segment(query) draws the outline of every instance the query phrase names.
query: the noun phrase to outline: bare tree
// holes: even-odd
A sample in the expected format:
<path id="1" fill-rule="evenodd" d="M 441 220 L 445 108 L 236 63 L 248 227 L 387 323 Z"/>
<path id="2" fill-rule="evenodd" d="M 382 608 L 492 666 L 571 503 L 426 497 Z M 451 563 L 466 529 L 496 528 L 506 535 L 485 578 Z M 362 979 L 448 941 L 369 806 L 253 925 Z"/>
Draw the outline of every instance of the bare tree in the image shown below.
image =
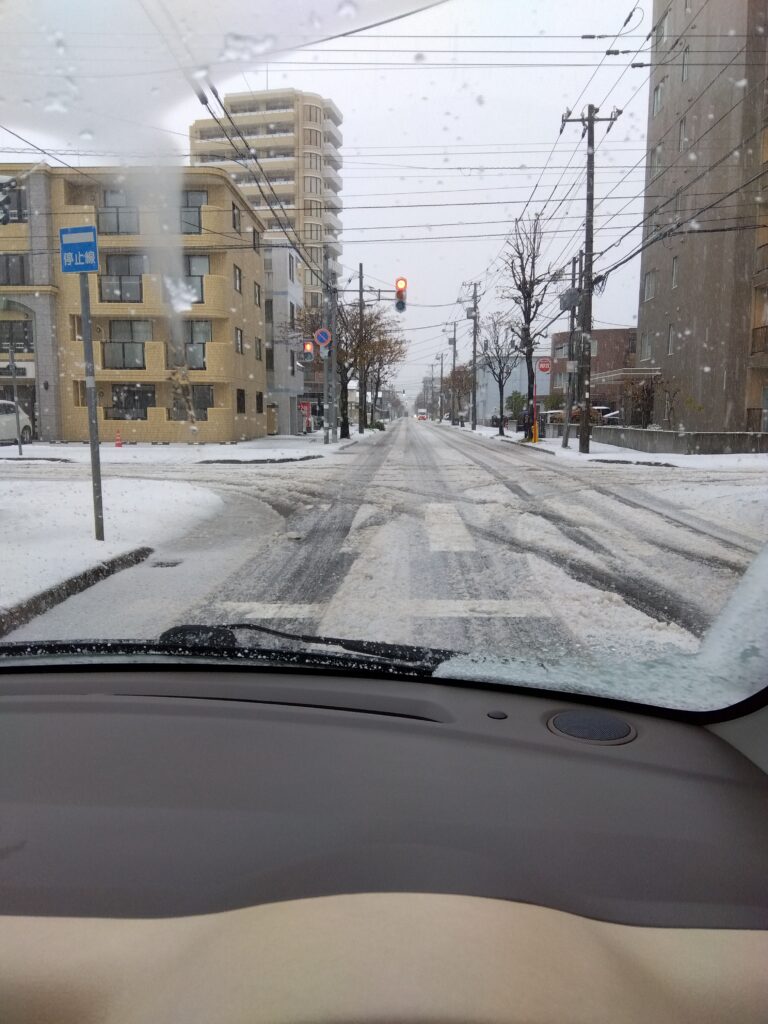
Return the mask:
<path id="1" fill-rule="evenodd" d="M 538 340 L 546 333 L 549 323 L 542 321 L 542 310 L 550 285 L 559 280 L 563 271 L 553 272 L 551 266 L 542 267 L 541 256 L 542 228 L 539 216 L 535 215 L 524 220 L 515 220 L 513 230 L 507 241 L 503 258 L 510 280 L 501 290 L 502 296 L 512 302 L 514 309 L 509 323 L 518 340 L 520 349 L 526 363 L 528 380 L 528 399 L 527 432 L 531 437 L 534 418 L 533 402 L 534 384 L 533 350 Z"/>
<path id="2" fill-rule="evenodd" d="M 512 329 L 503 315 L 496 313 L 485 318 L 480 322 L 483 333 L 483 364 L 497 383 L 499 394 L 499 435 L 504 437 L 504 389 L 514 369 L 521 357 L 521 350 L 518 344 L 518 333 Z"/>
<path id="3" fill-rule="evenodd" d="M 347 329 L 349 360 L 353 372 L 358 381 L 359 393 L 359 429 L 362 434 L 368 425 L 367 393 L 370 385 L 372 392 L 377 384 L 379 389 L 387 373 L 405 358 L 405 346 L 399 334 L 399 324 L 383 306 L 364 307 L 361 327 L 359 308 L 355 305 L 350 305 L 344 310 Z"/>
<path id="4" fill-rule="evenodd" d="M 472 390 L 472 367 L 471 363 L 459 364 L 446 375 L 444 385 L 444 390 L 453 395 L 454 399 L 456 415 L 458 416 L 461 409 L 465 408 L 469 401 Z"/>

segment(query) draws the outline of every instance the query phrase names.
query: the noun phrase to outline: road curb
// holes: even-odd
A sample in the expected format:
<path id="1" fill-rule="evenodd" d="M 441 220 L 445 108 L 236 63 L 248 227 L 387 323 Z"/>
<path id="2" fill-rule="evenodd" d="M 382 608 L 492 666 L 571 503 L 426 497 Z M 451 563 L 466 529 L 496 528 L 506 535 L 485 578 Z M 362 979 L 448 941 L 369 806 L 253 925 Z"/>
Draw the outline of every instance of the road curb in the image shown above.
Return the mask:
<path id="1" fill-rule="evenodd" d="M 527 450 L 536 451 L 542 454 L 546 454 L 556 458 L 556 453 L 545 448 L 540 448 L 530 442 L 525 442 L 504 438 L 500 438 L 507 443 L 523 447 Z"/>
<path id="2" fill-rule="evenodd" d="M 97 583 L 122 570 L 133 566 L 143 561 L 153 553 L 153 549 L 148 547 L 140 547 L 101 562 L 85 571 L 67 579 L 28 599 L 0 612 L 0 637 L 23 625 L 59 604 L 68 598 L 89 588 Z"/>

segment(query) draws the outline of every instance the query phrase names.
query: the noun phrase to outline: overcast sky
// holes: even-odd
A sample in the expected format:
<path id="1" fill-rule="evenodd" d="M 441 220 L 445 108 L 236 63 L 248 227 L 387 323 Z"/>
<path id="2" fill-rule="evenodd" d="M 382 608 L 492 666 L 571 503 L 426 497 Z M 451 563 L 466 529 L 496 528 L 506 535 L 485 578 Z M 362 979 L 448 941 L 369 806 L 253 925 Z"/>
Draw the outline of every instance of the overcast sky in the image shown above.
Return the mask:
<path id="1" fill-rule="evenodd" d="M 579 114 L 587 102 L 599 103 L 603 116 L 616 104 L 624 113 L 604 142 L 604 125 L 597 129 L 597 199 L 596 252 L 618 239 L 641 215 L 648 70 L 628 68 L 650 27 L 651 2 L 636 11 L 623 38 L 613 42 L 633 4 L 606 0 L 579 5 L 556 0 L 453 0 L 356 35 L 310 46 L 300 53 L 277 53 L 282 45 L 353 28 L 412 6 L 407 1 L 287 0 L 244 6 L 231 0 L 108 5 L 84 0 L 69 8 L 59 2 L 7 0 L 0 16 L 12 59 L 0 105 L 3 123 L 75 162 L 107 163 L 111 156 L 184 151 L 189 121 L 204 114 L 179 66 L 212 70 L 220 91 L 265 88 L 264 51 L 272 54 L 268 85 L 312 90 L 333 99 L 343 113 L 343 265 L 346 278 L 364 262 L 366 287 L 392 288 L 397 274 L 408 277 L 408 310 L 401 320 L 410 355 L 399 382 L 413 398 L 439 350 L 448 350 L 441 325 L 459 320 L 460 357 L 468 355 L 470 324 L 457 301 L 476 280 L 481 290 L 481 313 L 504 306 L 499 290 L 504 281 L 499 258 L 509 224 L 524 211 L 544 213 L 546 259 L 560 266 L 577 253 L 583 237 L 585 147 L 579 125 L 567 125 L 552 153 L 566 105 Z M 594 306 L 595 326 L 636 323 L 639 259 L 614 275 Z M 30 77 L 29 64 L 56 71 L 56 78 Z M 614 260 L 638 238 L 633 233 L 603 261 Z M 168 10 L 177 18 L 173 29 L 159 19 Z M 604 58 L 608 46 L 630 52 Z M 608 36 L 602 40 L 581 40 L 583 34 Z M 73 11 L 88 25 L 75 25 Z M 215 17 L 215 31 L 202 22 Z"/>

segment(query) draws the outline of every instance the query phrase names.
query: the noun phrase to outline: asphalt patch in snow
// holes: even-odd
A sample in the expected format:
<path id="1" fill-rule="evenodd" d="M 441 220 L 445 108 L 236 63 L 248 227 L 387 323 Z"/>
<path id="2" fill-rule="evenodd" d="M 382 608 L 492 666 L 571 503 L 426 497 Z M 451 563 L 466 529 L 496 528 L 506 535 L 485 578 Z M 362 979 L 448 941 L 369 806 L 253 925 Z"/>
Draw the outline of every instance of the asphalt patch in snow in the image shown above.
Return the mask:
<path id="1" fill-rule="evenodd" d="M 200 460 L 195 464 L 200 465 L 216 464 L 233 465 L 256 465 L 300 462 L 323 458 L 321 455 L 306 455 L 295 458 L 288 457 L 271 459 L 218 459 Z"/>
<path id="2" fill-rule="evenodd" d="M 674 468 L 679 468 L 672 463 L 618 459 L 596 458 L 591 458 L 589 461 L 597 463 L 612 464 L 637 465 L 653 467 Z"/>

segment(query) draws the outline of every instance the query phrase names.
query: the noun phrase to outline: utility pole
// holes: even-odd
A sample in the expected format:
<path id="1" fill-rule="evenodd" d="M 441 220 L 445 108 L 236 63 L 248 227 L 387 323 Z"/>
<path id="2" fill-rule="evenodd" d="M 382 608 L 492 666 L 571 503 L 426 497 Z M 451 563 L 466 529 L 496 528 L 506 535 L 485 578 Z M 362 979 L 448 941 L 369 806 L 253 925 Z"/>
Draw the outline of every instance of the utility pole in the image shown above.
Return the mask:
<path id="1" fill-rule="evenodd" d="M 566 405 L 562 447 L 568 449 L 570 432 L 570 423 L 574 398 L 574 391 L 575 375 L 569 366 L 567 373 Z M 570 315 L 568 353 L 568 363 L 572 364 L 575 357 L 576 306 L 571 304 Z M 577 257 L 573 257 L 571 263 L 571 291 L 576 290 L 576 271 Z M 581 273 L 579 279 L 579 289 L 581 286 Z M 581 263 L 581 253 L 578 259 Z"/>
<path id="2" fill-rule="evenodd" d="M 477 344 L 479 324 L 478 323 L 478 284 L 475 282 L 473 286 L 473 331 L 472 354 L 472 399 L 471 422 L 471 429 L 476 431 L 477 421 L 476 407 L 477 389 Z"/>
<path id="3" fill-rule="evenodd" d="M 358 330 L 358 351 L 362 355 L 363 351 L 364 329 L 364 307 L 363 284 L 363 262 L 359 263 L 358 282 L 358 315 L 359 319 Z M 366 412 L 366 382 L 358 375 L 359 403 L 359 433 L 364 433 Z"/>
<path id="4" fill-rule="evenodd" d="M 596 122 L 608 122 L 608 132 L 622 112 L 615 106 L 609 117 L 602 118 L 596 117 L 600 109 L 589 103 L 586 115 L 571 119 L 569 110 L 561 119 L 561 133 L 566 123 L 578 121 L 583 125 L 582 137 L 586 134 L 587 148 L 586 203 L 583 288 L 580 300 L 580 329 L 581 335 L 579 376 L 582 388 L 582 396 L 579 435 L 579 451 L 583 454 L 589 454 L 591 409 L 590 396 L 593 270 L 594 196 L 594 156 L 595 144 L 594 127 Z"/>
<path id="5" fill-rule="evenodd" d="M 330 319 L 329 328 L 331 333 L 330 354 L 330 391 L 331 415 L 331 439 L 333 443 L 338 443 L 338 393 L 339 389 L 337 353 L 338 340 L 337 335 L 337 302 L 338 298 L 335 275 L 331 281 L 330 306 Z"/>
<path id="6" fill-rule="evenodd" d="M 321 352 L 323 375 L 323 443 L 328 445 L 330 441 L 329 386 L 329 358 L 330 352 Z M 329 263 L 327 246 L 323 245 L 323 274 L 325 301 L 323 315 L 324 324 L 329 322 L 330 304 Z M 331 345 L 335 342 L 332 336 Z"/>
<path id="7" fill-rule="evenodd" d="M 456 350 L 457 346 L 456 337 L 456 324 L 454 321 L 453 326 L 453 338 L 448 340 L 453 349 L 452 362 L 452 376 L 451 399 L 451 424 L 455 426 L 457 424 L 456 407 L 456 380 L 455 376 L 456 362 Z"/>
<path id="8" fill-rule="evenodd" d="M 443 421 L 444 411 L 444 406 L 443 381 L 444 377 L 443 368 L 444 352 L 439 352 L 440 366 L 440 381 L 439 404 L 439 418 L 441 423 Z"/>

